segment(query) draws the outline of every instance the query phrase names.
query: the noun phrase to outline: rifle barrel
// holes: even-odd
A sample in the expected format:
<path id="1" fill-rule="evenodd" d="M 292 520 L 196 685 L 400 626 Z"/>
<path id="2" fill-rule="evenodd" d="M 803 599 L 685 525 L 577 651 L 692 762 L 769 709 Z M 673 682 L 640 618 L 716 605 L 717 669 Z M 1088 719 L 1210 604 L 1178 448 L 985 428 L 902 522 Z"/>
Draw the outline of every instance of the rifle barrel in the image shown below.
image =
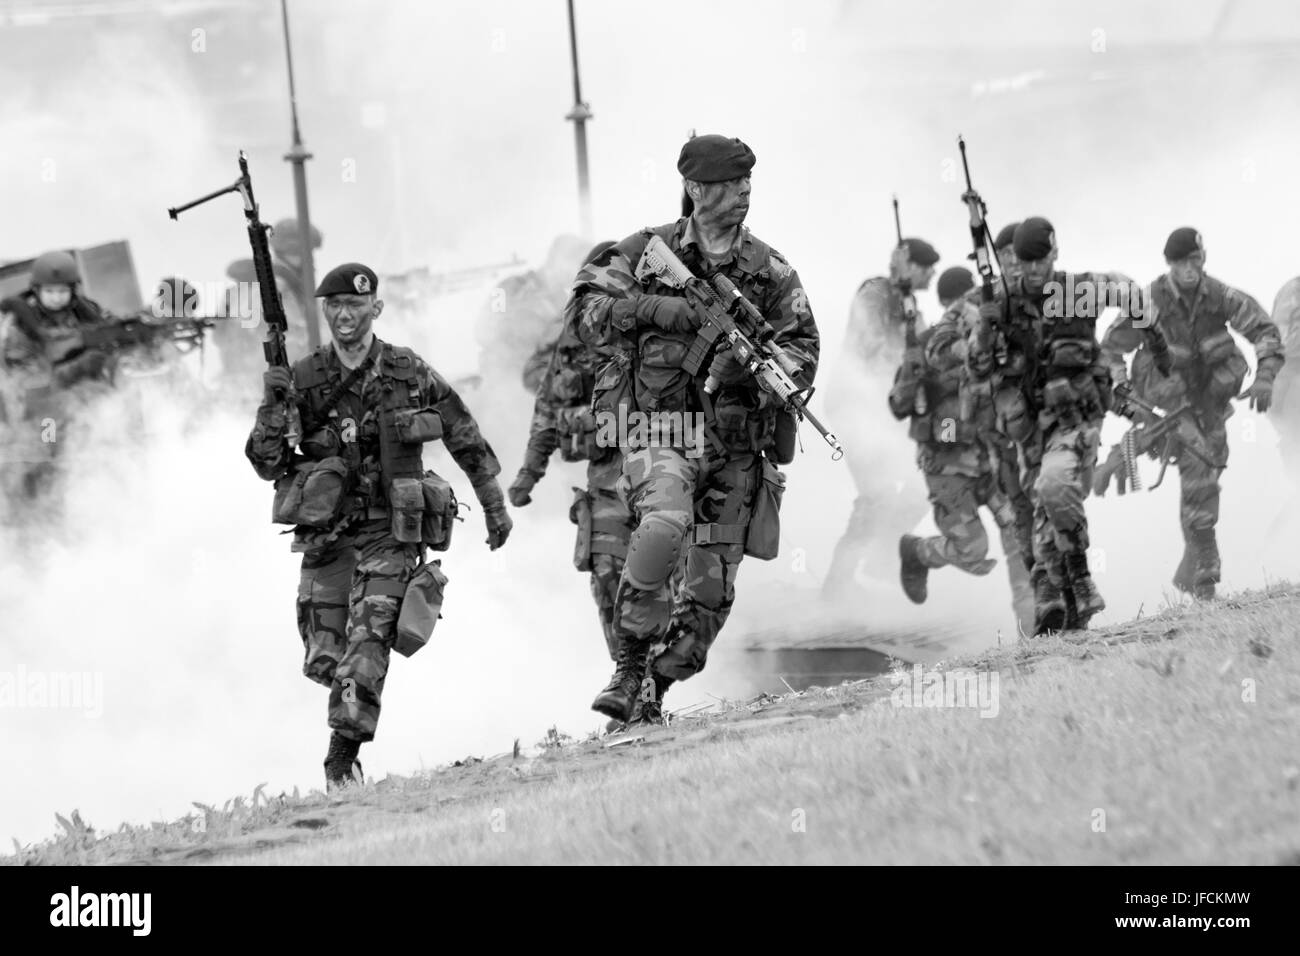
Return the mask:
<path id="1" fill-rule="evenodd" d="M 169 217 L 173 220 L 177 220 L 180 213 L 207 202 L 222 195 L 239 190 L 241 183 L 242 182 L 238 181 L 232 185 L 215 191 L 188 203 L 177 207 L 172 207 L 168 209 Z"/>

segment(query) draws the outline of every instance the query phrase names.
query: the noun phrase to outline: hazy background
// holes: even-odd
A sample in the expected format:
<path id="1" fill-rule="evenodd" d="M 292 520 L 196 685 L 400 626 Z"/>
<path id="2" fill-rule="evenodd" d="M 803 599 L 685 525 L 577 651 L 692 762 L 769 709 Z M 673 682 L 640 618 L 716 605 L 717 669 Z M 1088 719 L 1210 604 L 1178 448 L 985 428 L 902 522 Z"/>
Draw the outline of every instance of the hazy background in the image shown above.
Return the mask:
<path id="1" fill-rule="evenodd" d="M 889 195 L 900 195 L 905 233 L 927 237 L 952 265 L 969 253 L 955 136 L 962 131 L 993 227 L 1039 213 L 1056 223 L 1063 269 L 1116 269 L 1147 282 L 1161 270 L 1163 239 L 1174 226 L 1193 224 L 1205 234 L 1211 272 L 1271 305 L 1276 289 L 1297 271 L 1291 223 L 1300 198 L 1296 175 L 1300 8 L 1286 2 L 899 3 L 664 1 L 655 5 L 607 0 L 577 3 L 583 90 L 596 115 L 588 130 L 597 239 L 673 219 L 680 191 L 674 160 L 689 129 L 742 136 L 757 152 L 751 226 L 799 269 L 824 336 L 823 381 L 834 374 L 849 302 L 861 279 L 884 270 L 893 240 Z M 324 691 L 303 679 L 294 611 L 298 559 L 268 520 L 271 493 L 242 459 L 248 409 L 216 397 L 198 410 L 144 391 L 147 428 L 108 403 L 62 519 L 35 540 L 0 538 L 0 670 L 90 671 L 104 675 L 103 712 L 0 709 L 0 729 L 11 769 L 0 784 L 0 835 L 34 841 L 74 806 L 99 828 L 182 815 L 192 800 L 219 803 L 266 780 L 272 790 L 320 787 L 326 739 Z M 265 220 L 292 215 L 288 106 L 278 2 L 0 2 L 1 259 L 129 238 L 143 288 L 174 272 L 200 283 L 223 281 L 227 262 L 248 255 L 238 202 L 229 196 L 170 223 L 164 210 L 233 181 L 237 150 L 247 149 Z M 325 235 L 316 271 L 356 258 L 387 274 L 421 266 L 441 271 L 520 257 L 537 263 L 555 235 L 578 227 L 564 2 L 295 2 L 291 4 L 301 124 L 309 150 L 312 218 Z M 380 776 L 533 743 L 550 726 L 581 736 L 601 723 L 587 706 L 609 673 L 585 577 L 571 570 L 567 503 L 583 472 L 556 462 L 504 551 L 489 555 L 477 507 L 455 534 L 446 607 L 431 647 L 392 668 L 378 738 L 361 752 L 368 774 Z M 748 631 L 780 621 L 796 636 L 816 633 L 827 612 L 814 599 L 854 495 L 847 469 L 806 429 L 806 454 L 790 467 L 781 558 L 744 564 L 736 612 L 705 675 L 674 691 L 671 706 L 745 689 L 735 659 Z M 1282 477 L 1272 426 L 1242 406 L 1232 422 L 1221 528 L 1225 591 L 1295 574 L 1277 513 L 1295 492 Z M 1090 502 L 1098 582 L 1111 607 L 1098 624 L 1158 609 L 1180 552 L 1176 475 L 1157 493 Z M 942 629 L 963 649 L 991 643 L 1010 631 L 1006 578 L 936 573 L 925 609 L 906 604 L 892 565 L 874 568 L 854 615 L 868 628 Z M 415 348 L 450 378 L 476 370 L 472 324 L 491 284 L 383 320 L 379 334 Z M 527 395 L 512 381 L 465 394 L 512 478 L 527 434 L 494 430 Z M 883 395 L 855 422 L 831 421 L 846 443 L 868 448 L 878 430 L 903 428 L 883 415 Z M 441 452 L 428 458 L 473 501 L 462 475 Z M 898 502 L 922 518 L 924 501 Z"/>

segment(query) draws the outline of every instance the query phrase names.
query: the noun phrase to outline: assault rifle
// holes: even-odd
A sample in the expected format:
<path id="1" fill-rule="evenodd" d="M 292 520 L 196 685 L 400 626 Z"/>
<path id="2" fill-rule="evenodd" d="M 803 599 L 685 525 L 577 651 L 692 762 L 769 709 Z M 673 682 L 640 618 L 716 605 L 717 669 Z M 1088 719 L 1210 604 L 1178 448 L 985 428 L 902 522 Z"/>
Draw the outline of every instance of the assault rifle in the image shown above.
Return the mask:
<path id="1" fill-rule="evenodd" d="M 834 451 L 833 460 L 838 460 L 845 454 L 841 443 L 806 406 L 814 391 L 813 386 L 801 387 L 794 380 L 801 370 L 775 340 L 775 332 L 760 312 L 727 277 L 719 274 L 712 277 L 711 284 L 693 274 L 657 234 L 647 243 L 638 274 L 652 273 L 671 286 L 684 289 L 703 321 L 700 334 L 683 361 L 683 368 L 691 375 L 697 374 L 719 338 L 723 338 L 735 357 L 763 390 L 774 396 L 787 412 L 799 419 L 807 419 Z M 716 391 L 720 384 L 711 375 L 705 382 L 705 393 Z M 731 314 L 733 310 L 746 323 L 748 331 L 741 329 Z"/>
<path id="2" fill-rule="evenodd" d="M 247 228 L 264 320 L 267 326 L 267 337 L 263 344 L 264 355 L 269 366 L 291 367 L 286 347 L 287 320 L 275 278 L 268 238 L 270 227 L 259 219 L 259 208 L 255 200 L 246 155 L 241 149 L 238 160 L 241 175 L 233 184 L 178 207 L 169 208 L 168 213 L 171 220 L 177 220 L 180 213 L 231 192 L 238 192 L 243 200 Z M 286 406 L 289 424 L 285 437 L 293 447 L 301 436 L 301 428 L 294 396 L 286 392 L 282 395 L 278 390 L 275 399 Z"/>
<path id="3" fill-rule="evenodd" d="M 1104 496 L 1113 475 L 1120 495 L 1126 494 L 1126 483 L 1135 491 L 1142 489 L 1141 478 L 1136 461 L 1141 454 L 1154 452 L 1161 461 L 1159 476 L 1149 490 L 1155 490 L 1163 482 L 1170 460 L 1176 460 L 1184 453 L 1192 455 L 1211 469 L 1220 470 L 1226 467 L 1226 462 L 1215 461 L 1209 444 L 1197 421 L 1194 409 L 1186 401 L 1167 413 L 1130 393 L 1124 397 L 1126 401 L 1146 411 L 1150 417 L 1149 421 L 1134 425 L 1111 450 L 1106 460 L 1098 465 L 1094 474 L 1093 491 L 1098 496 Z"/>
<path id="4" fill-rule="evenodd" d="M 995 276 L 990 249 L 994 241 L 987 223 L 987 206 L 973 186 L 963 137 L 959 134 L 958 143 L 967 188 L 961 197 L 969 213 L 969 227 L 973 249 L 970 258 L 974 261 L 981 280 L 981 302 L 992 303 L 995 297 L 993 285 Z M 969 422 L 974 416 L 976 405 L 991 401 L 992 390 L 991 381 L 987 378 L 979 382 L 965 382 L 962 387 L 960 416 Z M 991 356 L 995 365 L 1005 364 L 1006 352 L 999 329 L 986 327 L 982 319 L 978 324 L 975 339 L 977 351 Z"/>
<path id="5" fill-rule="evenodd" d="M 917 332 L 919 317 L 915 299 L 911 286 L 910 280 L 900 279 L 898 285 L 902 298 L 902 305 L 904 317 L 904 364 L 905 374 L 914 379 L 923 365 L 922 355 Z M 925 415 L 927 411 L 927 401 L 924 387 L 919 383 L 915 393 L 913 407 L 916 415 Z M 893 198 L 893 207 L 896 230 L 897 248 L 902 248 L 903 240 L 898 198 L 895 194 Z"/>

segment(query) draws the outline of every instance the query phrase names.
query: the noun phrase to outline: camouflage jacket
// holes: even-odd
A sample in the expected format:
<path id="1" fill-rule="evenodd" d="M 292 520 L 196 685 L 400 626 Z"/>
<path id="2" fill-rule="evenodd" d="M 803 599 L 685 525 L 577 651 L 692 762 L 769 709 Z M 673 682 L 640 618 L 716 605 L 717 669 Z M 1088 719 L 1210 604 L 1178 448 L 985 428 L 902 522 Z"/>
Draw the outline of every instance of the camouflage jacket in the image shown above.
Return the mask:
<path id="1" fill-rule="evenodd" d="M 978 477 L 988 473 L 991 467 L 987 449 L 973 422 L 964 421 L 961 414 L 961 392 L 966 373 L 969 332 L 977 318 L 977 311 L 967 300 L 959 299 L 948 307 L 937 323 L 918 334 L 920 357 L 919 367 L 910 368 L 906 357 L 896 376 L 889 398 L 890 407 L 896 418 L 911 418 L 909 434 L 918 444 L 918 463 L 924 473 Z M 923 396 L 924 413 L 917 410 L 917 393 Z"/>
<path id="2" fill-rule="evenodd" d="M 461 398 L 436 371 L 410 350 L 385 344 L 376 337 L 369 358 L 373 360 L 367 372 L 340 394 L 333 408 L 328 408 L 329 398 L 339 391 L 349 375 L 331 344 L 324 345 L 293 365 L 296 402 L 303 432 L 297 456 L 287 440 L 288 418 L 284 405 L 262 403 L 244 451 L 259 477 L 272 482 L 286 475 L 297 461 L 340 456 L 348 463 L 349 511 L 387 507 L 387 482 L 383 473 L 381 439 L 386 411 L 394 407 L 391 396 L 407 390 L 410 399 L 402 404 L 416 412 L 435 411 L 441 422 L 441 439 L 471 483 L 484 509 L 500 505 L 503 498 L 496 476 L 501 472 L 498 460 Z"/>
<path id="3" fill-rule="evenodd" d="M 667 332 L 647 323 L 639 325 L 629 306 L 643 294 L 684 297 L 685 292 L 665 284 L 651 274 L 636 277 L 644 250 L 652 235 L 657 234 L 697 277 L 707 278 L 718 272 L 728 277 L 759 310 L 775 332 L 775 340 L 799 367 L 803 385 L 813 382 L 820 352 L 819 333 L 800 278 L 785 258 L 742 226 L 728 255 L 714 264 L 701 250 L 692 217 L 631 235 L 581 269 L 575 287 L 579 312 L 577 319 L 580 339 L 595 350 L 611 350 L 615 357 L 600 370 L 592 404 L 597 413 L 610 410 L 609 397 L 621 393 L 620 406 L 643 412 L 702 414 L 709 418 L 709 404 L 715 407 L 717 432 L 730 450 L 761 450 L 771 446 L 777 412 L 751 379 L 724 385 L 709 403 L 702 390 L 711 364 L 707 360 L 693 377 L 681 366 L 698 334 Z"/>
<path id="4" fill-rule="evenodd" d="M 57 312 L 49 312 L 41 306 L 34 292 L 29 291 L 0 301 L 0 350 L 7 380 L 5 388 L 15 407 L 10 413 L 14 419 L 61 415 L 62 407 L 56 393 L 85 384 L 91 388 L 108 389 L 106 377 L 112 377 L 113 362 L 100 351 L 86 349 L 85 332 L 109 325 L 111 318 L 95 301 L 76 295 L 68 307 Z"/>
<path id="5" fill-rule="evenodd" d="M 1132 382 L 1138 393 L 1148 400 L 1166 407 L 1189 397 L 1199 408 L 1224 411 L 1243 383 L 1249 367 L 1228 330 L 1233 329 L 1253 345 L 1258 362 L 1258 375 L 1271 382 L 1285 360 L 1280 331 L 1254 298 L 1205 274 L 1189 302 L 1180 294 L 1167 273 L 1156 279 L 1149 288 L 1141 321 L 1122 317 L 1107 333 L 1102 342 L 1103 355 L 1116 382 L 1128 381 L 1124 356 L 1134 351 Z M 1166 342 L 1173 370 L 1168 379 L 1153 373 L 1150 351 L 1153 332 Z"/>

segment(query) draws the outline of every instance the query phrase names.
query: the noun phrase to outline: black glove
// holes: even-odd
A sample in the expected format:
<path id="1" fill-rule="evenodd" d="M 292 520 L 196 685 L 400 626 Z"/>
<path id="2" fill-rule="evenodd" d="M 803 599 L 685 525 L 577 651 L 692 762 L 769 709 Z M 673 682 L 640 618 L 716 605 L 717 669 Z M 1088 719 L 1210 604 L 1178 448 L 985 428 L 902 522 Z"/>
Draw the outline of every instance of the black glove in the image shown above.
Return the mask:
<path id="1" fill-rule="evenodd" d="M 1134 409 L 1129 399 L 1133 393 L 1131 383 L 1123 382 L 1114 386 L 1113 393 L 1114 397 L 1111 410 L 1116 414 L 1131 419 L 1134 415 Z"/>
<path id="2" fill-rule="evenodd" d="M 530 493 L 540 476 L 526 468 L 521 468 L 514 481 L 509 487 L 508 496 L 510 503 L 515 507 L 522 507 L 532 502 Z"/>
<path id="3" fill-rule="evenodd" d="M 1251 387 L 1246 392 L 1245 397 L 1249 399 L 1249 407 L 1261 413 L 1266 413 L 1271 405 L 1273 389 L 1273 380 L 1266 378 L 1262 378 L 1257 375 Z"/>
<path id="4" fill-rule="evenodd" d="M 634 312 L 640 325 L 650 324 L 668 332 L 688 332 L 697 330 L 700 326 L 700 320 L 694 308 L 685 298 L 672 296 L 650 295 L 643 295 L 637 300 Z"/>
<path id="5" fill-rule="evenodd" d="M 513 522 L 504 506 L 503 505 L 485 509 L 485 521 L 488 533 L 486 541 L 491 551 L 495 551 L 505 543 L 513 526 Z"/>
<path id="6" fill-rule="evenodd" d="M 264 388 L 264 404 L 271 405 L 283 400 L 283 397 L 291 392 L 293 384 L 291 368 L 281 366 L 274 366 L 267 369 L 263 374 Z"/>

